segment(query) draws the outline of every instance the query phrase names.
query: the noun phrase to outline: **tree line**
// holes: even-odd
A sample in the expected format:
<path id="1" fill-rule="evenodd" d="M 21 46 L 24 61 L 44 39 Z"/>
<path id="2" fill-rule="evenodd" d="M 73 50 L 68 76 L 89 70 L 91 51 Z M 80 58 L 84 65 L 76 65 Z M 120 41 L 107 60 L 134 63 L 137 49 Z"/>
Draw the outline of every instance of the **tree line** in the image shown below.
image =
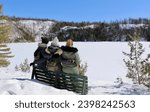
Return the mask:
<path id="1" fill-rule="evenodd" d="M 71 36 L 76 41 L 129 41 L 132 39 L 128 36 L 129 34 L 131 35 L 135 32 L 141 33 L 140 34 L 141 40 L 148 41 L 150 41 L 150 20 L 145 18 L 134 19 L 130 18 L 129 19 L 125 19 L 121 21 L 116 21 L 108 23 L 109 22 L 92 22 L 94 23 L 86 22 L 57 22 L 56 25 L 55 23 L 51 29 L 50 28 L 49 34 L 46 35 L 50 38 L 54 37 L 53 36 L 53 35 L 57 35 L 58 38 L 62 41 L 64 41 L 67 36 Z M 61 29 L 66 26 L 73 27 L 78 27 L 76 28 L 69 28 L 66 30 L 61 30 Z M 83 27 L 89 26 L 91 25 L 95 25 L 94 26 L 93 28 L 88 27 L 86 28 Z"/>
<path id="2" fill-rule="evenodd" d="M 60 41 L 65 41 L 67 36 L 73 37 L 74 41 L 129 41 L 132 39 L 128 36 L 129 34 L 131 35 L 135 32 L 141 33 L 140 34 L 140 36 L 141 40 L 146 41 L 150 41 L 150 19 L 145 18 L 141 18 L 135 19 L 131 18 L 118 21 L 118 20 L 110 22 L 70 22 L 51 20 L 49 19 L 33 18 L 14 17 L 7 17 L 8 19 L 13 21 L 26 20 L 48 21 L 52 21 L 56 23 L 53 25 L 46 34 L 43 34 L 43 36 L 45 36 L 51 40 L 52 40 L 53 37 L 56 36 L 58 37 Z M 70 27 L 70 28 L 64 30 L 63 28 L 67 26 Z M 32 38 L 32 40 L 34 40 L 33 37 L 30 36 L 31 35 L 30 33 L 28 39 Z M 27 31 L 25 30 L 22 27 L 22 31 Z M 92 25 L 94 26 L 92 27 L 88 27 Z M 74 28 L 75 26 L 77 28 Z M 28 37 L 28 34 L 26 34 L 27 35 Z M 72 26 L 73 28 L 71 28 Z M 26 41 L 28 41 L 27 39 Z"/>
<path id="3" fill-rule="evenodd" d="M 56 20 L 45 18 L 39 18 L 25 17 L 20 17 L 12 16 L 8 18 L 11 18 L 9 19 L 13 21 L 26 20 L 30 20 L 43 21 L 49 21 L 58 22 Z"/>

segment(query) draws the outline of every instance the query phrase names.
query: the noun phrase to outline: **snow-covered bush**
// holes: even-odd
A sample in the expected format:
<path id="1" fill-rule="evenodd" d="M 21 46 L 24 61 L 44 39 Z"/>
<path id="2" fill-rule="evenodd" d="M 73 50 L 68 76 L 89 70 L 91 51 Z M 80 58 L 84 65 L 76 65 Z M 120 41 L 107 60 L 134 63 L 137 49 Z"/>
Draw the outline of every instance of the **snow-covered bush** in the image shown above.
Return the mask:
<path id="1" fill-rule="evenodd" d="M 17 65 L 15 66 L 15 70 L 18 71 L 26 72 L 30 72 L 30 64 L 28 63 L 28 59 L 25 59 L 23 63 L 22 62 L 19 66 Z"/>
<path id="2" fill-rule="evenodd" d="M 84 64 L 83 62 L 80 66 L 79 71 L 81 75 L 85 75 L 85 74 L 87 71 L 88 65 L 86 61 Z"/>
<path id="3" fill-rule="evenodd" d="M 119 85 L 123 84 L 123 82 L 122 78 L 118 77 L 117 77 L 115 82 L 113 83 L 121 84 Z"/>
<path id="4" fill-rule="evenodd" d="M 114 81 L 116 89 L 117 88 L 121 88 L 119 87 L 123 86 L 124 82 L 123 82 L 122 78 L 118 77 L 117 76 L 116 81 Z"/>

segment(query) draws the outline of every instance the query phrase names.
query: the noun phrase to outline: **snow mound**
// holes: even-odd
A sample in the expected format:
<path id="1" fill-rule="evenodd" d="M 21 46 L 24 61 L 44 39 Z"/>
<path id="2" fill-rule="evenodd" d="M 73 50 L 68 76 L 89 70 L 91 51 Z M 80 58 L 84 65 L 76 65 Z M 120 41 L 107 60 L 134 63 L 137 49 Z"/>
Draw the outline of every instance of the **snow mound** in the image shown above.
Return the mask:
<path id="1" fill-rule="evenodd" d="M 47 85 L 43 83 L 39 82 L 35 80 L 25 79 L 4 79 L 0 80 L 0 94 L 3 95 L 32 95 L 30 94 L 35 95 L 69 95 L 67 94 L 71 95 L 75 94 L 75 93 L 67 91 L 68 90 L 60 90 Z"/>
<path id="2" fill-rule="evenodd" d="M 134 84 L 127 82 L 121 83 L 123 84 L 118 83 L 114 83 L 99 81 L 92 81 L 89 85 L 89 93 L 87 94 L 98 95 L 150 95 L 150 91 L 145 87 L 141 85 Z"/>

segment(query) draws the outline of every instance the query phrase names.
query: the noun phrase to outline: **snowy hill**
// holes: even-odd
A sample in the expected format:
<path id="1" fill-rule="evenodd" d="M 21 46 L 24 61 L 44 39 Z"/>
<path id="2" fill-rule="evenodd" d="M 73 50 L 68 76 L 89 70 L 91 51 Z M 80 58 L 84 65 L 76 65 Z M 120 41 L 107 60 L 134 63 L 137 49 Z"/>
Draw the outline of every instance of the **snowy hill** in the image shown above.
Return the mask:
<path id="1" fill-rule="evenodd" d="M 9 20 L 5 21 L 5 23 L 10 25 L 11 29 L 10 36 L 9 35 L 10 42 L 24 42 L 29 41 L 27 42 L 34 41 L 39 41 L 42 35 L 43 34 L 47 34 L 52 27 L 55 23 L 54 21 L 46 20 L 48 21 L 36 20 L 32 20 L 28 19 L 30 20 L 25 19 L 27 20 L 23 20 L 19 19 L 21 20 Z"/>
<path id="2" fill-rule="evenodd" d="M 137 95 L 142 94 L 142 95 L 146 94 L 150 95 L 150 91 L 145 87 L 141 85 L 132 84 L 130 80 L 125 77 L 127 71 L 123 61 L 124 55 L 123 57 L 122 51 L 128 52 L 128 47 L 126 42 L 85 42 L 76 42 L 75 41 L 74 46 L 78 48 L 82 63 L 87 62 L 88 65 L 88 69 L 86 75 L 88 76 L 89 82 L 89 95 L 104 95 L 106 94 L 111 95 L 115 94 L 128 95 Z M 62 95 L 60 94 L 67 95 L 77 95 L 74 93 L 66 90 L 62 90 L 56 89 L 40 82 L 35 80 L 30 79 L 32 70 L 28 73 L 24 73 L 19 71 L 14 71 L 15 65 L 19 65 L 21 63 L 27 58 L 29 62 L 33 62 L 33 53 L 37 47 L 37 43 L 13 43 L 7 45 L 11 48 L 12 52 L 12 53 L 16 56 L 10 59 L 11 64 L 9 67 L 5 68 L 1 68 L 0 73 L 0 94 L 7 95 L 22 95 L 26 94 L 33 95 L 39 94 L 37 95 L 47 95 L 45 94 L 53 95 L 57 94 L 58 95 Z M 147 42 L 143 43 L 147 53 L 149 52 L 149 44 L 150 43 Z M 123 83 L 119 82 L 116 82 L 116 78 L 121 78 L 123 81 Z M 65 43 L 61 42 L 60 45 L 65 45 Z"/>
<path id="3" fill-rule="evenodd" d="M 42 34 L 46 34 L 52 26 L 54 23 L 55 22 L 49 21 L 43 21 L 29 20 L 22 20 L 18 21 L 18 24 L 23 27 L 24 27 L 30 31 L 35 35 L 35 41 L 39 41 L 42 35 Z"/>

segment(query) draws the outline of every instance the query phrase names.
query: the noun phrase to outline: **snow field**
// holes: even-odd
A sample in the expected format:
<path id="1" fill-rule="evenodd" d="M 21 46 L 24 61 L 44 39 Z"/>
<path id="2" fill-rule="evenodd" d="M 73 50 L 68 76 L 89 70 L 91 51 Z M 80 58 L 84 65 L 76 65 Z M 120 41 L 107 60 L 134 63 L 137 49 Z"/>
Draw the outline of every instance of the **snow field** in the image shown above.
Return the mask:
<path id="1" fill-rule="evenodd" d="M 88 76 L 89 82 L 89 95 L 99 95 L 104 94 L 115 95 L 113 94 L 130 95 L 149 94 L 150 96 L 150 93 L 147 88 L 141 85 L 132 84 L 130 80 L 125 77 L 127 70 L 124 64 L 123 59 L 125 57 L 122 53 L 122 51 L 129 52 L 129 50 L 128 46 L 126 42 L 74 42 L 74 46 L 78 48 L 79 50 L 79 54 L 82 61 L 82 63 L 87 62 L 88 64 L 88 69 L 86 75 Z M 0 94 L 5 95 L 27 95 L 25 94 L 32 95 L 62 95 L 60 94 L 67 95 L 75 95 L 75 93 L 66 90 L 62 90 L 56 89 L 40 82 L 35 80 L 30 80 L 31 75 L 31 71 L 30 73 L 23 73 L 19 71 L 14 71 L 14 67 L 22 62 L 27 58 L 29 62 L 29 63 L 33 61 L 33 54 L 35 50 L 37 47 L 38 43 L 11 43 L 13 44 L 8 44 L 8 45 L 11 49 L 13 55 L 15 55 L 16 56 L 9 60 L 11 63 L 9 67 L 5 68 L 1 68 L 0 73 Z M 143 42 L 143 44 L 146 49 L 144 56 L 146 56 L 145 54 L 149 53 L 149 43 L 147 42 Z M 114 83 L 118 77 L 123 79 L 123 84 L 118 83 Z M 60 42 L 60 46 L 65 44 L 65 42 Z"/>

